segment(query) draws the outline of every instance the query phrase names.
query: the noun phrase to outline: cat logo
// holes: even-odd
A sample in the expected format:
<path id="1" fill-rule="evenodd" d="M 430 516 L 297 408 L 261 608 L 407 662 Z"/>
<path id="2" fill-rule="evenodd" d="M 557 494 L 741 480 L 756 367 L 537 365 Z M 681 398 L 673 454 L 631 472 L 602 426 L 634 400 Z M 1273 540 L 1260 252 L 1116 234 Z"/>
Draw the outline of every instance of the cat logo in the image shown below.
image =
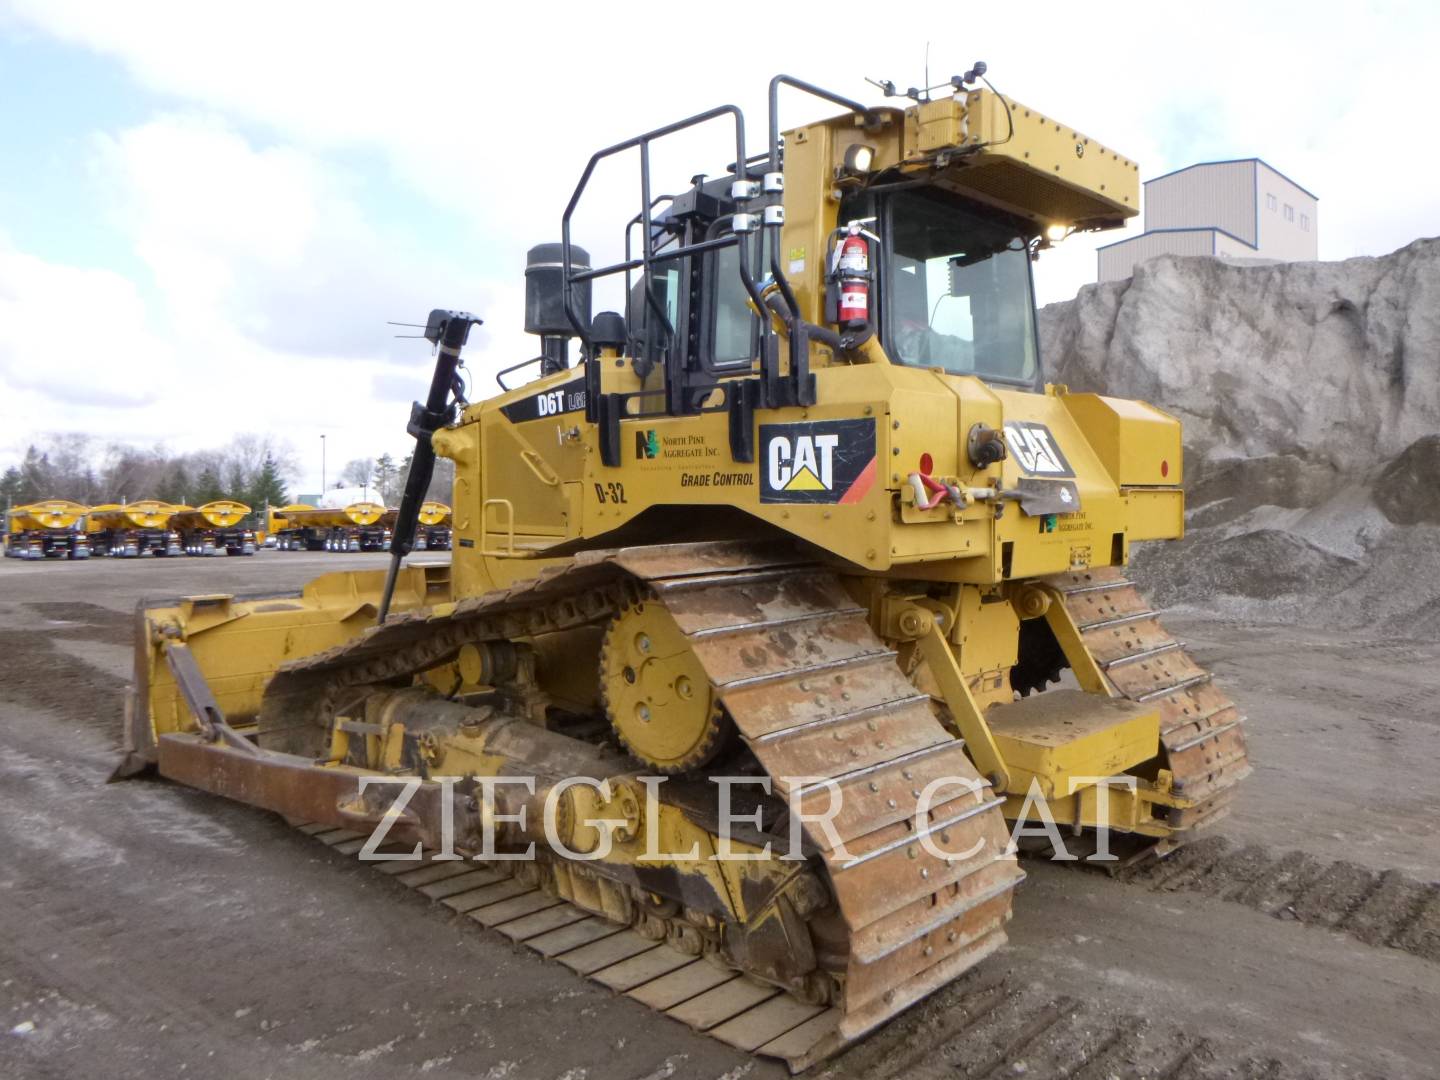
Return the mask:
<path id="1" fill-rule="evenodd" d="M 1007 421 L 1004 426 L 1006 442 L 1017 463 L 1024 472 L 1036 476 L 1073 478 L 1075 474 L 1046 425 L 1032 422 Z"/>
<path id="2" fill-rule="evenodd" d="M 873 419 L 788 424 L 760 425 L 760 443 L 763 455 L 761 501 L 772 503 L 842 503 L 858 501 L 872 486 L 875 473 L 875 429 Z"/>
<path id="3" fill-rule="evenodd" d="M 767 450 L 770 486 L 776 490 L 795 491 L 830 491 L 833 485 L 833 452 L 840 439 L 837 434 L 798 435 L 792 444 L 787 436 L 777 435 L 770 438 Z"/>

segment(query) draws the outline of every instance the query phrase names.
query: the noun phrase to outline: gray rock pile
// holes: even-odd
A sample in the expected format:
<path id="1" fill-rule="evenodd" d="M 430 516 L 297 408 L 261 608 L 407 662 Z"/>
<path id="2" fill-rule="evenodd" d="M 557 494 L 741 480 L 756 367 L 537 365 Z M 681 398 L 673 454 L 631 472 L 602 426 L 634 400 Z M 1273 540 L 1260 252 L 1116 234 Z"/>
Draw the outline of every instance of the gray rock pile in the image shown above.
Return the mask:
<path id="1" fill-rule="evenodd" d="M 1075 300 L 1042 309 L 1039 326 L 1048 377 L 1071 387 L 1148 400 L 1180 417 L 1185 427 L 1188 538 L 1183 544 L 1148 545 L 1137 557 L 1137 570 L 1150 578 L 1158 600 L 1242 617 L 1382 625 L 1391 631 L 1423 633 L 1440 628 L 1440 239 L 1423 239 L 1382 258 L 1242 267 L 1209 258 L 1162 257 L 1142 264 L 1131 280 L 1084 287 Z"/>

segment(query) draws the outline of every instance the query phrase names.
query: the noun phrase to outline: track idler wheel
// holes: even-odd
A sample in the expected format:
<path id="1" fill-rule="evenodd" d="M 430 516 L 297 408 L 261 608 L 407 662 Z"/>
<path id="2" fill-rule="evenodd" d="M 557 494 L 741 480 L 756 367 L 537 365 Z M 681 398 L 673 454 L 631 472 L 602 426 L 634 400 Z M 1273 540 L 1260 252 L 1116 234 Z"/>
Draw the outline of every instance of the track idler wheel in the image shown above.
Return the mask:
<path id="1" fill-rule="evenodd" d="M 634 757 L 661 774 L 680 774 L 700 768 L 714 758 L 727 744 L 733 725 L 717 699 L 705 671 L 671 614 L 658 602 L 649 599 L 625 608 L 613 619 L 606 633 L 601 658 L 601 689 L 607 717 L 623 745 Z"/>

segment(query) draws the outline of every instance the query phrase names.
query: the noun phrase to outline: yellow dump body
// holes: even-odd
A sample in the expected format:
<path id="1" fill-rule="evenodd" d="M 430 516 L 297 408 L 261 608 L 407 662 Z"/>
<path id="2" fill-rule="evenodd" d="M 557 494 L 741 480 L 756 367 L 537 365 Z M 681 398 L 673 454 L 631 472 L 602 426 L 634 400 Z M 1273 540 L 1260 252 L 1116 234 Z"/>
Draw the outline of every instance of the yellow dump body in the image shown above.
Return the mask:
<path id="1" fill-rule="evenodd" d="M 172 519 L 173 526 L 183 530 L 193 530 L 211 528 L 229 528 L 238 524 L 252 509 L 248 506 L 235 500 L 215 500 L 196 508 L 178 507 Z"/>
<path id="2" fill-rule="evenodd" d="M 87 532 L 98 532 L 115 529 L 163 529 L 169 527 L 172 517 L 182 508 L 156 500 L 141 500 L 126 504 L 104 504 L 91 508 L 87 515 Z"/>
<path id="3" fill-rule="evenodd" d="M 294 527 L 290 519 L 292 514 L 301 511 L 309 511 L 317 509 L 309 504 L 298 504 L 289 504 L 279 508 L 271 508 L 267 511 L 266 532 L 272 535 L 287 529 Z"/>
<path id="4" fill-rule="evenodd" d="M 9 532 L 14 533 L 35 530 L 51 530 L 58 531 L 72 529 L 84 516 L 89 508 L 70 501 L 56 499 L 15 507 L 9 511 Z"/>
<path id="5" fill-rule="evenodd" d="M 291 528 L 344 528 L 352 526 L 367 526 L 376 524 L 388 513 L 385 507 L 377 503 L 362 501 L 340 508 L 283 508 L 279 516 L 283 516 Z"/>
<path id="6" fill-rule="evenodd" d="M 418 519 L 421 524 L 427 526 L 442 526 L 450 524 L 452 511 L 448 505 L 435 500 L 427 500 L 422 505 L 418 514 Z"/>

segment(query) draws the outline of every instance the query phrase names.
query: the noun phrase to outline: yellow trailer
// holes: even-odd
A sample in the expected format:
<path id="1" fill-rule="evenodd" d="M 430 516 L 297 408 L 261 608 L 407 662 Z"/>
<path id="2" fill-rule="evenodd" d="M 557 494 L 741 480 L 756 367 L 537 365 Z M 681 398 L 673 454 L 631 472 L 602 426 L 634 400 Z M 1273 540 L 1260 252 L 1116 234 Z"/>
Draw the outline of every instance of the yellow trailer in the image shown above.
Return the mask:
<path id="1" fill-rule="evenodd" d="M 304 504 L 293 504 L 271 512 L 272 529 L 277 537 L 277 546 L 285 550 L 334 551 L 349 552 L 382 550 L 389 544 L 395 513 L 377 502 L 361 501 L 339 508 L 319 508 Z"/>
<path id="2" fill-rule="evenodd" d="M 287 539 L 284 535 L 292 526 L 288 515 L 297 511 L 315 509 L 311 504 L 298 503 L 277 507 L 266 507 L 265 524 L 266 546 L 285 548 Z"/>
<path id="3" fill-rule="evenodd" d="M 255 531 L 244 523 L 252 508 L 236 500 L 214 500 L 197 508 L 177 507 L 171 523 L 180 534 L 182 547 L 188 555 L 214 555 L 223 552 L 230 555 L 254 555 L 258 545 Z"/>
<path id="4" fill-rule="evenodd" d="M 90 508 L 86 516 L 86 529 L 92 549 L 98 554 L 125 557 L 181 555 L 180 535 L 172 527 L 172 517 L 182 508 L 158 500 L 148 499 L 124 504 L 103 504 Z"/>
<path id="5" fill-rule="evenodd" d="M 81 526 L 87 507 L 67 500 L 54 499 L 15 507 L 8 512 L 4 553 L 7 557 L 34 559 L 53 558 L 85 559 L 90 555 L 89 540 Z"/>
<path id="6" fill-rule="evenodd" d="M 451 507 L 437 500 L 427 500 L 422 504 L 418 513 L 418 522 L 414 550 L 450 550 L 452 545 L 452 512 Z"/>

